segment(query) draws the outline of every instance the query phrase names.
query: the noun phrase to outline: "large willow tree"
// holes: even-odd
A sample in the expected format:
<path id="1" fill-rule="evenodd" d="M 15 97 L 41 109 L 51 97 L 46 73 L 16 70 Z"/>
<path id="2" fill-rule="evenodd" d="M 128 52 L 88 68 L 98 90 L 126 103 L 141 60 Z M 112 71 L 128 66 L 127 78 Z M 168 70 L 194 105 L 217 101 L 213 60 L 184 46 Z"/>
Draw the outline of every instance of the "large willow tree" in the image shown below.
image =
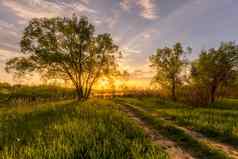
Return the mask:
<path id="1" fill-rule="evenodd" d="M 55 18 L 36 18 L 31 20 L 25 30 L 21 42 L 21 50 L 24 56 L 11 59 L 6 63 L 6 68 L 7 72 L 14 70 L 15 73 L 25 74 L 31 72 L 38 72 L 42 75 L 52 75 L 72 81 L 77 93 L 79 100 L 83 100 L 88 98 L 96 81 L 103 75 L 107 74 L 116 69 L 118 56 L 120 58 L 120 53 L 118 50 L 118 46 L 114 44 L 110 34 L 105 34 L 95 35 L 95 29 L 93 25 L 89 23 L 86 17 L 78 18 L 75 14 L 70 18 L 63 18 L 59 17 Z"/>

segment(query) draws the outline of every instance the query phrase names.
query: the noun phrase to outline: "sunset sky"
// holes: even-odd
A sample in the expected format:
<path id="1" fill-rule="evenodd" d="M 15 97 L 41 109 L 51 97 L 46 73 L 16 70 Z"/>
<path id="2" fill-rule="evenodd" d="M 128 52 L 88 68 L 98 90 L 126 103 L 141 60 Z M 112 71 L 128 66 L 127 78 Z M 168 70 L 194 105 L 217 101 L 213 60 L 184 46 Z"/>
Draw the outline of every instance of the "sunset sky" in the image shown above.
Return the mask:
<path id="1" fill-rule="evenodd" d="M 71 16 L 73 12 L 79 15 L 84 15 L 88 16 L 90 21 L 94 24 L 98 33 L 108 32 L 112 34 L 114 40 L 120 47 L 125 52 L 123 62 L 123 66 L 130 72 L 137 70 L 142 70 L 146 76 L 148 73 L 148 57 L 155 52 L 155 49 L 159 47 L 170 46 L 178 41 L 183 43 L 186 46 L 190 46 L 194 49 L 191 58 L 196 57 L 201 49 L 216 47 L 220 41 L 238 41 L 238 0 L 0 0 L 0 81 L 8 81 L 12 78 L 4 72 L 4 63 L 11 57 L 19 55 L 19 42 L 23 31 L 28 22 L 31 18 L 40 17 Z"/>

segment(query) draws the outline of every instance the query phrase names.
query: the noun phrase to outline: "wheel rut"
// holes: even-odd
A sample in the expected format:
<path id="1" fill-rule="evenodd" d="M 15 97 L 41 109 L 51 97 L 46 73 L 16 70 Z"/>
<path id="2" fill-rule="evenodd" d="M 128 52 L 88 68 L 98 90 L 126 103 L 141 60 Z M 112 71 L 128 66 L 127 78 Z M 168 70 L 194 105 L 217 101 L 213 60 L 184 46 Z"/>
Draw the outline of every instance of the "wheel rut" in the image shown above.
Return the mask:
<path id="1" fill-rule="evenodd" d="M 122 111 L 128 114 L 128 116 L 132 119 L 144 130 L 145 134 L 145 135 L 149 137 L 153 143 L 158 145 L 166 151 L 171 159 L 196 159 L 190 155 L 190 154 L 179 147 L 175 142 L 168 139 L 160 135 L 158 131 L 154 129 L 147 123 L 135 113 L 131 110 L 125 106 L 122 106 Z"/>
<path id="2" fill-rule="evenodd" d="M 177 125 L 176 127 L 179 129 L 183 130 L 183 131 L 191 136 L 195 139 L 205 144 L 206 144 L 212 148 L 214 148 L 223 152 L 228 156 L 233 159 L 238 159 L 238 149 L 234 148 L 233 146 L 216 141 L 209 138 L 200 133 L 195 131 L 191 129 L 190 129 L 180 126 Z M 155 113 L 151 115 L 159 118 L 162 120 L 166 120 L 170 121 L 171 119 L 169 118 L 159 117 L 159 114 Z"/>
<path id="3" fill-rule="evenodd" d="M 231 146 L 226 144 L 215 141 L 210 139 L 199 133 L 189 129 L 182 127 L 178 126 L 178 128 L 183 130 L 184 131 L 188 134 L 190 135 L 197 140 L 206 144 L 213 148 L 220 150 L 227 154 L 230 158 L 237 159 L 238 159 L 238 150 Z"/>

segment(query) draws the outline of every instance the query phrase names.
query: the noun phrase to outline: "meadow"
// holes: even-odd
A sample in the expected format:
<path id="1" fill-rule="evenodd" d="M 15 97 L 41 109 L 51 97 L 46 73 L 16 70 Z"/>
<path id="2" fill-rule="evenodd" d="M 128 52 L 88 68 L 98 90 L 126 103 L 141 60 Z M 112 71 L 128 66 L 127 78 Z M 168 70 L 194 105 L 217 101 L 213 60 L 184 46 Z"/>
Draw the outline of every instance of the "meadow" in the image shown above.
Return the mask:
<path id="1" fill-rule="evenodd" d="M 151 97 L 153 98 L 146 98 L 138 99 L 132 98 L 122 99 L 124 100 L 141 108 L 142 108 L 151 114 L 169 122 L 197 131 L 208 137 L 218 140 L 225 143 L 231 144 L 236 147 L 238 147 L 238 99 L 226 99 L 218 101 L 210 105 L 202 107 L 195 107 L 174 102 L 157 98 Z"/>
<path id="2" fill-rule="evenodd" d="M 22 106 L 22 110 L 16 107 L 10 107 L 4 106 L 0 108 L 0 159 L 41 159 L 59 158 L 66 159 L 80 158 L 84 159 L 88 158 L 92 159 L 97 158 L 119 158 L 131 158 L 137 159 L 141 158 L 154 159 L 162 159 L 167 158 L 166 154 L 159 146 L 153 145 L 149 139 L 144 134 L 143 130 L 137 126 L 135 122 L 129 119 L 124 113 L 120 111 L 116 104 L 111 101 L 98 99 L 80 103 L 73 101 L 57 102 L 49 104 L 40 104 L 37 106 L 28 105 Z"/>
<path id="3" fill-rule="evenodd" d="M 174 102 L 166 98 L 142 94 L 137 94 L 121 97 L 117 97 L 105 99 L 93 97 L 86 101 L 77 101 L 71 90 L 42 86 L 30 88 L 32 87 L 16 87 L 7 90 L 16 90 L 10 92 L 11 102 L 2 100 L 0 108 L 0 159 L 38 159 L 63 158 L 73 159 L 77 158 L 88 159 L 104 158 L 145 159 L 189 158 L 222 159 L 237 158 L 238 154 L 238 99 L 225 98 L 209 105 L 195 106 L 178 102 Z M 166 145 L 167 141 L 175 143 L 173 145 Z M 22 94 L 18 97 L 16 94 Z"/>
<path id="4" fill-rule="evenodd" d="M 34 103 L 36 104 L 41 102 L 42 103 L 63 100 L 75 98 L 75 93 L 74 89 L 70 88 L 65 88 L 57 86 L 40 85 L 36 86 L 18 85 L 12 85 L 12 86 L 7 83 L 0 83 L 0 106 L 5 105 L 22 105 L 32 103 L 30 104 Z"/>

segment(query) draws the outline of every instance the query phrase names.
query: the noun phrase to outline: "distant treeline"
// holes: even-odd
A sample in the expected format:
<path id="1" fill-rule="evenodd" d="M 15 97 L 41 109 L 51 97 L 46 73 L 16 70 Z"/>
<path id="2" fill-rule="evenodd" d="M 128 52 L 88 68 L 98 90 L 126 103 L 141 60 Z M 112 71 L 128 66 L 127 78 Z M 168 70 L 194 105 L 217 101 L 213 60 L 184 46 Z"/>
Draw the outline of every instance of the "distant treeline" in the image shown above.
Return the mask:
<path id="1" fill-rule="evenodd" d="M 71 99 L 76 99 L 77 96 L 73 88 L 65 88 L 57 86 L 49 85 L 30 86 L 24 85 L 11 85 L 8 83 L 0 83 L 0 105 L 6 104 L 10 105 L 34 103 L 44 102 L 51 101 L 55 101 Z M 128 88 L 123 90 L 117 91 L 94 90 L 91 95 L 92 97 L 101 98 L 125 97 L 138 97 L 153 96 L 157 96 L 161 98 L 165 98 L 169 97 L 170 92 L 165 90 L 153 89 L 145 89 L 141 90 L 131 89 Z M 209 92 L 204 93 L 204 88 L 200 87 L 200 88 L 196 87 L 196 88 L 191 85 L 184 86 L 178 87 L 177 91 L 177 95 L 178 101 L 190 104 L 197 105 L 205 105 L 207 104 L 205 99 L 209 97 Z M 233 85 L 233 87 L 228 87 L 219 89 L 217 93 L 218 99 L 223 97 L 230 98 L 238 98 L 238 85 L 236 86 Z M 203 90 L 203 93 L 200 92 Z"/>
<path id="2" fill-rule="evenodd" d="M 75 93 L 74 89 L 58 87 L 56 86 L 50 86 L 44 85 L 36 86 L 16 85 L 11 85 L 7 83 L 0 83 L 0 103 L 4 104 L 5 103 L 10 104 L 25 103 L 44 102 L 46 101 L 70 99 L 75 98 Z"/>

